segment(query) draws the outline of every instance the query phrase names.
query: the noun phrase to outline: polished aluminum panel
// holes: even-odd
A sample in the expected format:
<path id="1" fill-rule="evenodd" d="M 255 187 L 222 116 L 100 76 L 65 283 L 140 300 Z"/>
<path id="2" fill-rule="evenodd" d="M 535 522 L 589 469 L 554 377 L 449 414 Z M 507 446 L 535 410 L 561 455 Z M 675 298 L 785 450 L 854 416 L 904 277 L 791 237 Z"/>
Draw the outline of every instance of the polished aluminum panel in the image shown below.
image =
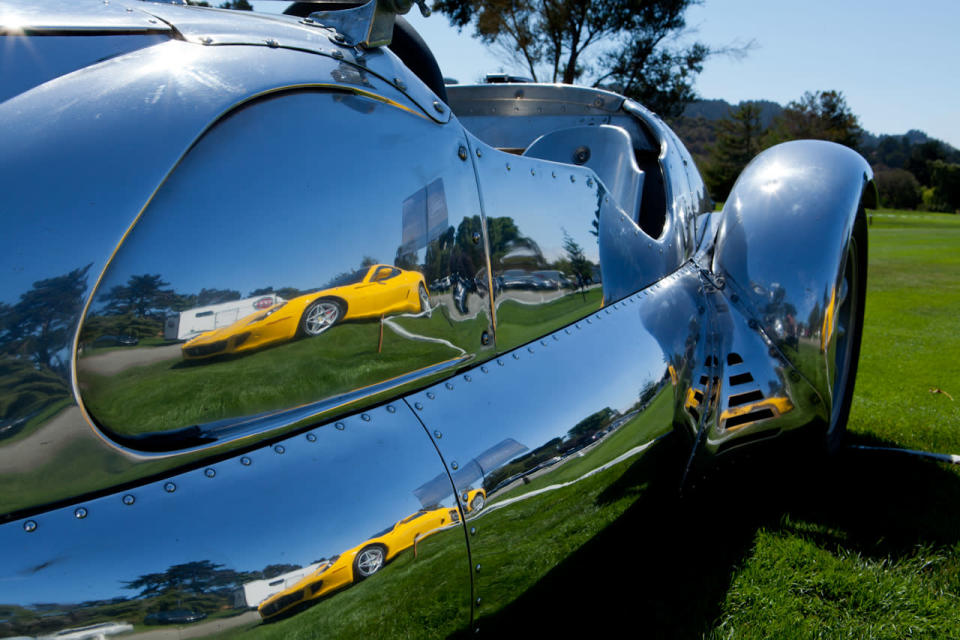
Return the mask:
<path id="1" fill-rule="evenodd" d="M 152 3 L 142 6 L 145 10 L 171 24 L 186 41 L 213 47 L 223 46 L 246 45 L 307 52 L 332 57 L 347 64 L 362 67 L 366 73 L 390 85 L 419 107 L 421 113 L 438 122 L 448 122 L 451 116 L 451 110 L 386 47 L 367 49 L 349 44 L 340 34 L 316 20 L 296 18 L 292 16 L 218 11 L 204 8 L 163 5 Z"/>
<path id="2" fill-rule="evenodd" d="M 486 618 L 495 615 L 627 508 L 642 491 L 644 456 L 657 450 L 654 441 L 671 430 L 695 361 L 701 357 L 705 324 L 698 269 L 688 264 L 656 285 L 601 310 L 580 321 L 463 374 L 407 398 L 431 434 L 456 485 L 466 516 L 475 584 L 475 615 L 482 631 Z M 486 492 L 483 508 L 471 510 L 469 501 L 481 489 Z"/>
<path id="3" fill-rule="evenodd" d="M 98 334 L 116 334 L 131 323 L 150 321 L 164 310 L 216 317 L 216 327 L 175 346 L 82 352 L 78 362 L 78 381 L 85 407 L 96 421 L 130 448 L 176 449 L 278 428 L 344 410 L 369 397 L 494 353 L 482 336 L 491 332 L 483 243 L 473 239 L 483 233 L 479 198 L 462 128 L 441 125 L 375 99 L 338 92 L 312 91 L 281 95 L 250 104 L 207 133 L 178 166 L 125 239 L 101 280 L 81 332 L 85 344 L 94 345 Z M 264 296 L 262 308 L 230 308 L 229 302 Z M 375 158 L 344 150 L 378 149 Z M 164 448 L 162 432 L 174 432 Z"/>
<path id="4" fill-rule="evenodd" d="M 404 402 L 387 405 L 175 476 L 0 526 L 0 635 L 47 636 L 90 625 L 112 623 L 115 630 L 134 625 L 138 633 L 154 630 L 195 638 L 220 633 L 258 637 L 264 632 L 291 636 L 304 629 L 325 637 L 387 637 L 401 629 L 430 637 L 443 637 L 469 626 L 471 579 L 465 535 L 450 482 L 434 446 Z M 261 626 L 262 616 L 277 621 L 268 628 Z"/>
<path id="5" fill-rule="evenodd" d="M 0 86 L 0 102 L 66 74 L 112 58 L 161 43 L 169 39 L 168 34 L 126 34 L 92 35 L 81 38 L 73 36 L 53 35 L 41 37 L 6 35 L 0 41 L 2 52 L 0 59 L 0 77 L 4 78 Z"/>
<path id="6" fill-rule="evenodd" d="M 725 277 L 728 286 L 744 306 L 748 316 L 755 318 L 773 344 L 790 359 L 828 405 L 832 403 L 829 382 L 831 371 L 828 349 L 832 335 L 832 318 L 842 293 L 841 278 L 854 223 L 873 172 L 864 159 L 855 152 L 840 145 L 819 141 L 800 141 L 781 144 L 762 153 L 742 173 L 726 203 L 716 241 L 712 270 Z"/>
<path id="7" fill-rule="evenodd" d="M 154 18 L 144 11 L 145 3 L 133 2 L 79 2 L 75 0 L 46 0 L 42 3 L 32 2 L 5 2 L 0 8 L 0 34 L 33 33 L 61 33 L 70 32 L 79 34 L 113 32 L 169 32 L 171 27 Z"/>
<path id="8" fill-rule="evenodd" d="M 523 84 L 489 84 L 485 85 L 451 85 L 447 87 L 449 103 L 457 117 L 469 131 L 491 146 L 520 151 L 528 147 L 539 136 L 562 128 L 611 124 L 628 130 L 636 149 L 654 149 L 654 144 L 642 130 L 635 118 L 620 110 L 625 101 L 621 96 L 601 90 L 567 85 Z"/>
<path id="9" fill-rule="evenodd" d="M 604 189 L 593 171 L 584 167 L 504 153 L 470 137 L 486 220 L 488 248 L 491 266 L 490 286 L 494 292 L 497 349 L 502 352 L 539 337 L 599 309 L 602 303 L 601 269 L 596 235 Z"/>
<path id="10" fill-rule="evenodd" d="M 72 400 L 70 361 L 78 338 L 77 327 L 92 287 L 126 232 L 186 150 L 220 116 L 253 97 L 291 87 L 340 86 L 350 93 L 371 94 L 420 114 L 421 110 L 399 91 L 356 66 L 332 57 L 270 47 L 210 47 L 173 40 L 125 54 L 52 80 L 0 103 L 4 144 L 0 146 L 0 185 L 3 191 L 5 232 L 0 235 L 0 266 L 5 274 L 0 284 L 0 352 L 0 390 L 5 408 L 0 423 L 0 511 L 6 514 L 156 474 L 184 460 L 142 464 L 143 456 L 105 445 Z M 100 36 L 75 37 L 81 52 L 87 39 Z M 187 438 L 177 446 L 189 446 L 197 438 Z"/>

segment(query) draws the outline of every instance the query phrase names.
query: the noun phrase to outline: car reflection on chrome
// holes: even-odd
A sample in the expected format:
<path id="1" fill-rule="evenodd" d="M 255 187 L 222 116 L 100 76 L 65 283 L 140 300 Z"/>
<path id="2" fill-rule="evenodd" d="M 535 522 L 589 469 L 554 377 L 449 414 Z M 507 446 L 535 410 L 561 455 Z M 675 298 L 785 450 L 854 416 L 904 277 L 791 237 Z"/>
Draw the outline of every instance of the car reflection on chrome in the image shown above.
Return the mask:
<path id="1" fill-rule="evenodd" d="M 202 334 L 186 342 L 181 348 L 184 359 L 200 359 L 255 350 L 265 346 L 290 340 L 300 335 L 310 337 L 320 335 L 341 321 L 376 317 L 392 313 L 421 312 L 429 309 L 429 298 L 422 274 L 388 265 L 378 264 L 336 277 L 327 288 L 294 298 L 241 318 L 229 326 Z"/>
<path id="2" fill-rule="evenodd" d="M 367 578 L 378 572 L 401 552 L 412 547 L 416 556 L 418 544 L 426 538 L 461 521 L 457 509 L 438 508 L 430 510 L 421 510 L 403 519 L 360 544 L 321 563 L 317 569 L 288 588 L 271 596 L 258 605 L 258 611 L 264 619 L 275 617 L 305 603 L 317 600 L 336 591 Z M 478 509 L 483 507 L 482 497 Z"/>

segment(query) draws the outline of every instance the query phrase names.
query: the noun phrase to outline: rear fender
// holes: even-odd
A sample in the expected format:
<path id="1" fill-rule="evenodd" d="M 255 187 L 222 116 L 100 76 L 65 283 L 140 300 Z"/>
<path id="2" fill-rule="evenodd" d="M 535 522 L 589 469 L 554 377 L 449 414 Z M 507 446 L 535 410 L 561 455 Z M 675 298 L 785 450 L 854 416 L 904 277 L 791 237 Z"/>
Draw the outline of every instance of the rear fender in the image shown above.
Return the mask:
<path id="1" fill-rule="evenodd" d="M 724 207 L 713 254 L 712 270 L 731 298 L 812 386 L 828 408 L 832 405 L 825 341 L 829 341 L 831 312 L 855 220 L 866 206 L 875 206 L 876 194 L 870 166 L 860 155 L 845 146 L 823 141 L 803 140 L 777 145 L 757 156 L 741 174 Z"/>

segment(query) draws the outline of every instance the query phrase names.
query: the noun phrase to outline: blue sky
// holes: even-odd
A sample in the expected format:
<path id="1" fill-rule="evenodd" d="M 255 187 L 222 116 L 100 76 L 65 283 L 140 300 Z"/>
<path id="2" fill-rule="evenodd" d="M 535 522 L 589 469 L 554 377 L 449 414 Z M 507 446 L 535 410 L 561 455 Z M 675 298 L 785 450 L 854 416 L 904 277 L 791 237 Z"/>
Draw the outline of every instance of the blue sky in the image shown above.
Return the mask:
<path id="1" fill-rule="evenodd" d="M 687 12 L 688 40 L 696 39 L 714 47 L 754 41 L 756 46 L 741 60 L 721 56 L 708 61 L 696 84 L 696 91 L 704 98 L 722 98 L 734 103 L 747 99 L 769 99 L 783 104 L 799 98 L 806 90 L 835 89 L 843 92 L 852 111 L 860 117 L 862 127 L 873 133 L 901 134 L 914 127 L 960 148 L 960 84 L 955 66 L 960 64 L 960 0 L 925 0 L 913 3 L 888 0 L 861 1 L 809 0 L 803 3 L 771 2 L 767 0 L 708 0 Z M 439 13 L 424 20 L 415 8 L 408 16 L 437 55 L 443 73 L 464 83 L 476 81 L 487 72 L 524 70 L 495 55 L 466 31 L 459 35 Z"/>

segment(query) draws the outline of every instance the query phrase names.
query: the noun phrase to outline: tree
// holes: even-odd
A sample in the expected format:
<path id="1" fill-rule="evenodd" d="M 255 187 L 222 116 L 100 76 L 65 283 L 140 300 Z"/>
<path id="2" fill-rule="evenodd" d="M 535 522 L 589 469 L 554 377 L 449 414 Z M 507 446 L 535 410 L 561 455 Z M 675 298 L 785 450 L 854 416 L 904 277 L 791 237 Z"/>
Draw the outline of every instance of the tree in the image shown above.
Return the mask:
<path id="1" fill-rule="evenodd" d="M 710 163 L 705 170 L 705 176 L 708 187 L 714 198 L 721 201 L 725 201 L 735 181 L 749 161 L 762 149 L 761 140 L 763 130 L 760 118 L 760 107 L 752 103 L 744 102 L 735 111 L 731 111 L 730 117 L 718 123 L 719 130 L 716 143 L 712 150 Z"/>
<path id="2" fill-rule="evenodd" d="M 29 357 L 37 367 L 48 367 L 59 372 L 66 372 L 68 357 L 66 351 L 72 340 L 76 322 L 83 305 L 83 297 L 87 287 L 87 273 L 91 264 L 59 276 L 34 282 L 32 288 L 20 296 L 20 300 L 13 306 L 4 305 L 0 310 L 0 350 L 16 357 Z"/>
<path id="3" fill-rule="evenodd" d="M 905 169 L 893 168 L 878 168 L 875 172 L 875 180 L 880 197 L 880 201 L 883 206 L 900 209 L 915 209 L 921 200 L 921 187 L 915 176 Z"/>
<path id="4" fill-rule="evenodd" d="M 128 280 L 126 285 L 115 285 L 102 297 L 106 303 L 105 312 L 112 315 L 131 314 L 142 318 L 152 316 L 162 317 L 165 310 L 169 308 L 176 298 L 172 290 L 162 288 L 170 284 L 162 280 L 159 274 L 132 275 Z"/>
<path id="5" fill-rule="evenodd" d="M 572 83 L 585 80 L 597 87 L 609 87 L 638 100 L 664 115 L 678 115 L 684 103 L 693 98 L 692 82 L 707 57 L 717 52 L 698 42 L 686 47 L 668 46 L 670 38 L 681 33 L 685 27 L 684 11 L 699 0 L 435 0 L 434 9 L 445 13 L 453 25 L 461 29 L 473 23 L 475 37 L 499 49 L 513 61 L 520 60 L 535 81 Z"/>
<path id="6" fill-rule="evenodd" d="M 562 246 L 566 254 L 572 273 L 577 280 L 578 286 L 582 286 L 592 280 L 593 272 L 593 266 L 586 257 L 582 247 L 567 233 L 565 229 L 561 229 L 563 234 L 563 239 Z"/>
<path id="7" fill-rule="evenodd" d="M 252 11 L 253 9 L 252 5 L 246 0 L 229 0 L 218 5 L 218 8 L 225 9 Z"/>
<path id="8" fill-rule="evenodd" d="M 836 142 L 857 150 L 863 133 L 857 117 L 848 106 L 842 92 L 830 90 L 828 91 L 806 92 L 800 100 L 791 102 L 774 122 L 770 129 L 769 144 L 798 139 L 816 139 Z"/>
<path id="9" fill-rule="evenodd" d="M 952 213 L 960 210 L 960 164 L 948 163 L 941 160 L 937 160 L 930 163 L 931 183 L 933 190 L 933 200 L 931 209 Z"/>

